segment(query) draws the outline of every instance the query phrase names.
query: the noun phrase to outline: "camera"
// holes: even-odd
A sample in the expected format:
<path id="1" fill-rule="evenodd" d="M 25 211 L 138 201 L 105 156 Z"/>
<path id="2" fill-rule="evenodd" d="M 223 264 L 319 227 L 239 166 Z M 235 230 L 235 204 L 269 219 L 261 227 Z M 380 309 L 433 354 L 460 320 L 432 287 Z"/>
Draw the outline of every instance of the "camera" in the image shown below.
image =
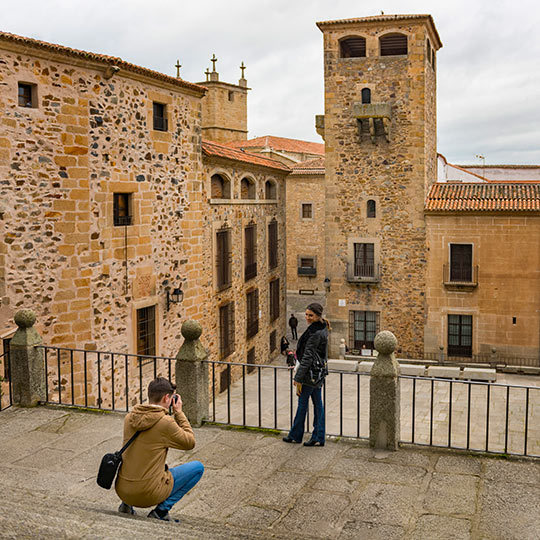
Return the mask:
<path id="1" fill-rule="evenodd" d="M 173 397 L 173 401 L 175 405 L 177 403 L 179 398 L 178 394 L 174 394 Z"/>

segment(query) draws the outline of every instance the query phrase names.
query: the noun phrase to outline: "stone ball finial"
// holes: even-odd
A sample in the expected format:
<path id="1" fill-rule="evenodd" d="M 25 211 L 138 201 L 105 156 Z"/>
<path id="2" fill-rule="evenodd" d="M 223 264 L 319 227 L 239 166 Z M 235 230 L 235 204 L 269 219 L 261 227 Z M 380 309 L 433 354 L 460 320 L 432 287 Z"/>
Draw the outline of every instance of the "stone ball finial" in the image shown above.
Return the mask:
<path id="1" fill-rule="evenodd" d="M 380 331 L 375 337 L 374 342 L 374 346 L 377 351 L 381 354 L 388 355 L 392 354 L 397 348 L 397 339 L 393 333 L 389 331 Z"/>
<path id="2" fill-rule="evenodd" d="M 186 341 L 195 341 L 201 336 L 202 332 L 202 327 L 200 323 L 194 320 L 187 320 L 182 323 L 181 332 Z"/>
<path id="3" fill-rule="evenodd" d="M 28 328 L 32 327 L 35 323 L 36 319 L 36 315 L 34 311 L 30 309 L 22 309 L 15 314 L 14 319 L 15 322 L 19 328 Z"/>

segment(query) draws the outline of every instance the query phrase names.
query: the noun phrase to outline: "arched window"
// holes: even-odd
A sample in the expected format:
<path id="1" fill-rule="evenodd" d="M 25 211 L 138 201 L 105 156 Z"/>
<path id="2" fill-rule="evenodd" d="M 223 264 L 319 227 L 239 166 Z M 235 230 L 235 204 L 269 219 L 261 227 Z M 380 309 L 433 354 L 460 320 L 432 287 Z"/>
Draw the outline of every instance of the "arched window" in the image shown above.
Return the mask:
<path id="1" fill-rule="evenodd" d="M 364 88 L 361 90 L 361 94 L 362 104 L 370 104 L 371 102 L 371 90 L 368 88 Z"/>
<path id="2" fill-rule="evenodd" d="M 407 42 L 407 36 L 403 34 L 393 33 L 381 37 L 379 41 L 380 45 L 380 56 L 402 55 L 406 55 L 408 53 Z"/>
<path id="3" fill-rule="evenodd" d="M 277 190 L 275 182 L 271 181 L 272 180 L 267 180 L 265 183 L 265 199 L 273 200 L 277 199 Z"/>
<path id="4" fill-rule="evenodd" d="M 255 190 L 255 183 L 248 178 L 243 178 L 241 181 L 241 187 L 240 185 L 241 191 L 241 199 L 256 199 Z"/>
<path id="5" fill-rule="evenodd" d="M 352 37 L 346 38 L 340 41 L 340 57 L 343 58 L 362 57 L 366 57 L 366 42 L 365 38 L 356 36 Z"/>
<path id="6" fill-rule="evenodd" d="M 374 200 L 368 200 L 367 203 L 367 218 L 375 218 L 376 216 L 376 201 Z"/>
<path id="7" fill-rule="evenodd" d="M 222 176 L 218 174 L 214 174 L 211 178 L 211 199 L 231 199 L 231 188 L 230 181 Z"/>

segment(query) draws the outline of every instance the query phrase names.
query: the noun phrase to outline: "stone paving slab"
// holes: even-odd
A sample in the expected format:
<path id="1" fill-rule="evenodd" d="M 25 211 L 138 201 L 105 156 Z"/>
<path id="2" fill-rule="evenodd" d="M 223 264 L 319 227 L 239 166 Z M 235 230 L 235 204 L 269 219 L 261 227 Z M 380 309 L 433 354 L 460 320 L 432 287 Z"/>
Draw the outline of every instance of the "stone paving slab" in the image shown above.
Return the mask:
<path id="1" fill-rule="evenodd" d="M 181 525 L 165 524 L 146 519 L 147 509 L 137 509 L 140 515 L 134 518 L 117 514 L 118 500 L 114 492 L 100 489 L 94 480 L 102 453 L 119 448 L 123 414 L 103 414 L 48 408 L 29 410 L 11 408 L 0 413 L 0 489 L 4 497 L 0 510 L 0 537 L 5 538 L 113 538 L 260 539 L 395 539 L 418 540 L 434 539 L 531 540 L 540 538 L 540 459 L 504 459 L 453 451 L 407 446 L 394 453 L 373 452 L 363 441 L 329 440 L 323 448 L 311 448 L 283 443 L 280 436 L 271 432 L 238 430 L 209 426 L 195 429 L 197 445 L 191 452 L 170 451 L 169 465 L 200 458 L 207 467 L 202 480 L 171 512 L 183 521 Z M 24 449 L 18 456 L 14 453 L 15 443 Z"/>

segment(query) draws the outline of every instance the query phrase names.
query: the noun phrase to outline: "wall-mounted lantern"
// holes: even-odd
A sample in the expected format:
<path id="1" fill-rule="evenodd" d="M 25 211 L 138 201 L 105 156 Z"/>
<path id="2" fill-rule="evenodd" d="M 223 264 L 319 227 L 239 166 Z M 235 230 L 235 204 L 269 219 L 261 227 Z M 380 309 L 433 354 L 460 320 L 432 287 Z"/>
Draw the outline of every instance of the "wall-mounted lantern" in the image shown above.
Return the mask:
<path id="1" fill-rule="evenodd" d="M 330 290 L 331 281 L 330 278 L 326 277 L 324 280 L 324 286 L 327 292 L 331 291 Z"/>
<path id="2" fill-rule="evenodd" d="M 177 287 L 173 289 L 172 293 L 170 293 L 168 289 L 166 292 L 166 305 L 167 311 L 169 311 L 171 302 L 172 303 L 177 304 L 182 303 L 184 294 L 180 287 Z"/>

